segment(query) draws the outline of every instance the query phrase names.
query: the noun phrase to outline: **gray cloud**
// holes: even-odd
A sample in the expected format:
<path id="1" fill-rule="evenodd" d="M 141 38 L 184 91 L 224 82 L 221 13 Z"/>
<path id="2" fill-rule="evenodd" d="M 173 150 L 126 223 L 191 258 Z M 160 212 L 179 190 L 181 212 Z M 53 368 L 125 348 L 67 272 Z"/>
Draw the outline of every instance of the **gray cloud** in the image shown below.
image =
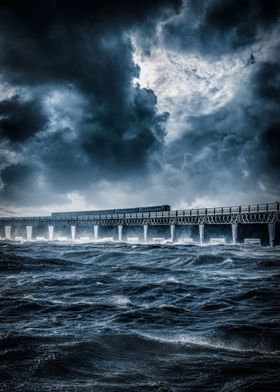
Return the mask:
<path id="1" fill-rule="evenodd" d="M 167 160 L 192 182 L 188 194 L 188 200 L 192 201 L 199 197 L 207 196 L 215 198 L 218 193 L 221 200 L 230 189 L 234 199 L 240 198 L 244 199 L 243 193 L 255 201 L 259 201 L 277 197 L 280 192 L 279 179 L 280 170 L 279 149 L 280 131 L 279 122 L 280 104 L 279 95 L 280 81 L 278 64 L 266 63 L 264 62 L 256 65 L 249 79 L 236 92 L 233 98 L 220 108 L 207 115 L 191 116 L 187 117 L 187 127 L 180 137 L 174 140 L 169 146 L 167 152 Z"/>
<path id="2" fill-rule="evenodd" d="M 132 55 L 133 51 L 129 31 L 141 28 L 151 31 L 156 25 L 158 19 L 178 10 L 178 1 L 136 2 L 132 5 L 127 1 L 94 3 L 81 6 L 79 2 L 51 2 L 41 5 L 34 1 L 24 2 L 3 2 L 0 7 L 1 38 L 0 61 L 2 72 L 2 79 L 16 90 L 15 95 L 0 102 L 0 130 L 10 149 L 20 154 L 20 160 L 11 166 L 5 165 L 2 171 L 2 201 L 28 201 L 24 194 L 29 191 L 42 196 L 35 184 L 40 183 L 40 187 L 59 198 L 62 193 L 87 189 L 100 180 L 109 179 L 113 181 L 123 178 L 144 175 L 156 162 L 155 154 L 160 154 L 164 142 L 165 124 L 169 113 L 158 113 L 156 96 L 153 91 L 133 84 L 133 80 L 139 73 L 139 68 L 133 61 Z M 55 91 L 60 95 L 58 105 Z M 66 95 L 73 97 L 72 102 Z"/>
<path id="3" fill-rule="evenodd" d="M 238 203 L 247 200 L 257 201 L 276 198 L 279 193 L 280 101 L 280 47 L 275 38 L 279 19 L 279 1 L 186 1 L 182 7 L 179 1 L 112 2 L 108 1 L 81 6 L 79 1 L 38 3 L 34 1 L 22 2 L 0 2 L 0 50 L 1 80 L 10 87 L 10 93 L 0 101 L 0 128 L 4 163 L 0 165 L 2 181 L 0 200 L 7 206 L 37 207 L 41 204 L 66 204 L 70 193 L 80 192 L 87 200 L 94 200 L 98 207 L 131 204 L 168 203 L 178 206 L 200 202 Z M 164 67 L 154 87 L 140 85 L 136 83 L 141 70 L 133 59 L 134 50 L 131 35 L 145 58 L 151 59 L 154 47 L 168 52 L 167 61 L 180 70 L 183 80 L 188 80 L 193 90 L 192 94 L 175 100 L 181 85 L 177 74 L 171 75 L 172 85 L 169 89 Z M 237 52 L 243 59 L 244 75 L 230 91 L 222 91 L 224 79 L 220 75 L 218 68 L 235 61 Z M 178 61 L 177 54 L 196 59 L 194 65 L 186 66 Z M 164 94 L 167 105 L 161 111 L 158 96 Z M 169 120 L 175 133 L 172 138 L 166 138 Z M 200 60 L 212 66 L 211 71 L 197 66 Z M 200 84 L 208 92 L 209 97 L 194 87 Z M 211 96 L 218 100 L 217 108 L 211 101 Z M 216 82 L 212 72 L 219 74 Z"/>
<path id="4" fill-rule="evenodd" d="M 15 142 L 20 142 L 33 136 L 37 132 L 42 131 L 47 124 L 48 120 L 46 113 L 45 113 L 39 100 L 33 99 L 23 100 L 17 95 L 0 102 L 0 128 L 1 136 Z"/>
<path id="5" fill-rule="evenodd" d="M 279 1 L 275 0 L 264 1 L 260 0 L 248 0 L 244 1 L 230 0 L 225 1 L 221 0 L 186 0 L 184 3 L 184 9 L 180 17 L 171 20 L 165 24 L 162 33 L 163 40 L 166 46 L 189 52 L 198 52 L 204 55 L 213 56 L 219 56 L 223 54 L 229 53 L 240 48 L 249 47 L 257 41 L 261 39 L 263 34 L 271 31 L 279 21 L 280 11 L 280 6 Z"/>

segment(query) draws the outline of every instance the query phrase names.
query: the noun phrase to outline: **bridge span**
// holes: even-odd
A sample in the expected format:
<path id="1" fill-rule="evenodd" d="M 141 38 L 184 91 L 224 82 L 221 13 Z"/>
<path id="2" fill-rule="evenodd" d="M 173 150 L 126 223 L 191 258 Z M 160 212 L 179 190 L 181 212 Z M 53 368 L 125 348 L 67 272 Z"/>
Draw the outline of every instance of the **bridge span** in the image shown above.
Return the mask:
<path id="1" fill-rule="evenodd" d="M 280 202 L 225 207 L 162 211 L 134 212 L 130 209 L 125 212 L 119 212 L 124 210 L 117 210 L 99 211 L 91 211 L 78 213 L 55 213 L 49 216 L 13 217 L 0 217 L 0 239 L 11 240 L 53 240 L 57 239 L 68 240 L 74 240 L 78 238 L 90 241 L 97 241 L 101 239 L 119 241 L 127 240 L 145 242 L 152 238 L 156 242 L 160 240 L 191 242 L 207 243 L 224 240 L 231 243 L 244 242 L 250 243 L 258 241 L 264 245 L 280 245 Z M 145 211 L 145 207 L 135 209 L 135 211 Z"/>

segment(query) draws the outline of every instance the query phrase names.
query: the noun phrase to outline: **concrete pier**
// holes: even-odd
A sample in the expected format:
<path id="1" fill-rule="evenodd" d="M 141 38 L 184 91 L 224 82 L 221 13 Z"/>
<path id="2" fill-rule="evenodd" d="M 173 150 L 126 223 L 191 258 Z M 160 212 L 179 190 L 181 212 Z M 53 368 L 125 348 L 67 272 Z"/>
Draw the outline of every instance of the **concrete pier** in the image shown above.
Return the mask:
<path id="1" fill-rule="evenodd" d="M 121 242 L 122 240 L 123 226 L 122 225 L 118 225 L 118 241 Z"/>
<path id="2" fill-rule="evenodd" d="M 48 239 L 51 241 L 55 240 L 54 239 L 54 226 L 48 226 Z"/>
<path id="3" fill-rule="evenodd" d="M 94 241 L 98 241 L 98 234 L 99 226 L 98 225 L 94 225 Z"/>
<path id="4" fill-rule="evenodd" d="M 32 226 L 26 226 L 26 237 L 27 241 L 32 241 Z"/>
<path id="5" fill-rule="evenodd" d="M 199 233 L 200 245 L 202 245 L 204 240 L 204 224 L 199 224 Z"/>
<path id="6" fill-rule="evenodd" d="M 76 226 L 75 225 L 71 225 L 71 237 L 72 241 L 75 241 L 76 237 Z"/>
<path id="7" fill-rule="evenodd" d="M 143 227 L 144 229 L 144 243 L 147 243 L 148 241 L 148 225 L 146 224 L 145 223 Z"/>
<path id="8" fill-rule="evenodd" d="M 232 234 L 232 243 L 235 244 L 236 244 L 237 240 L 237 233 L 238 225 L 237 223 L 233 223 L 231 224 Z"/>
<path id="9" fill-rule="evenodd" d="M 11 240 L 11 226 L 6 226 L 4 227 L 5 233 L 5 239 Z"/>
<path id="10" fill-rule="evenodd" d="M 171 242 L 173 243 L 175 239 L 175 224 L 171 224 L 170 227 L 170 234 Z"/>
<path id="11" fill-rule="evenodd" d="M 269 242 L 270 246 L 273 246 L 274 245 L 275 235 L 275 223 L 270 223 L 268 224 L 269 238 Z"/>

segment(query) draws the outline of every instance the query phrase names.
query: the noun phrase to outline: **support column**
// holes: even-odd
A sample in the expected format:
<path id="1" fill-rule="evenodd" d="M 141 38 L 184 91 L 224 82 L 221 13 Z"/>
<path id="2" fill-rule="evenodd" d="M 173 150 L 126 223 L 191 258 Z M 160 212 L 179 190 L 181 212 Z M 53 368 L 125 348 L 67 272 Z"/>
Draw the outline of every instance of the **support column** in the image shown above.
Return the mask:
<path id="1" fill-rule="evenodd" d="M 4 227 L 5 229 L 5 239 L 11 240 L 11 226 L 6 226 Z"/>
<path id="2" fill-rule="evenodd" d="M 54 237 L 54 226 L 48 226 L 48 237 L 50 241 L 53 241 Z"/>
<path id="3" fill-rule="evenodd" d="M 32 241 L 32 226 L 26 226 L 26 237 L 27 241 Z"/>
<path id="4" fill-rule="evenodd" d="M 202 245 L 204 240 L 204 224 L 199 224 L 199 231 L 200 245 Z"/>
<path id="5" fill-rule="evenodd" d="M 148 225 L 146 224 L 145 223 L 143 227 L 144 229 L 144 243 L 147 243 L 148 241 Z"/>
<path id="6" fill-rule="evenodd" d="M 122 225 L 118 225 L 118 241 L 121 242 L 122 240 L 122 236 L 123 226 Z"/>
<path id="7" fill-rule="evenodd" d="M 97 241 L 98 239 L 98 232 L 99 226 L 98 225 L 94 225 L 94 241 Z"/>
<path id="8" fill-rule="evenodd" d="M 275 223 L 269 223 L 268 226 L 269 236 L 269 240 L 270 246 L 273 246 L 274 245 L 275 235 Z"/>
<path id="9" fill-rule="evenodd" d="M 172 242 L 174 242 L 175 236 L 175 224 L 171 224 L 170 227 L 171 241 Z"/>
<path id="10" fill-rule="evenodd" d="M 231 224 L 232 234 L 232 243 L 235 244 L 236 244 L 237 240 L 237 233 L 238 225 L 237 223 L 233 223 Z"/>
<path id="11" fill-rule="evenodd" d="M 75 241 L 76 237 L 76 226 L 75 225 L 71 225 L 71 237 L 72 241 Z"/>

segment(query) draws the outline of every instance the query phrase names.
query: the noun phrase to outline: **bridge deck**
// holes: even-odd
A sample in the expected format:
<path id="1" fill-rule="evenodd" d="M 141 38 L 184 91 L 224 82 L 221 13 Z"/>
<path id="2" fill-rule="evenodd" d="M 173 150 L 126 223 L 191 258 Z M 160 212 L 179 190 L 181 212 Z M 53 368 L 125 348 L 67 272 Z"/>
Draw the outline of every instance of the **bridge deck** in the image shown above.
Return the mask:
<path id="1" fill-rule="evenodd" d="M 22 217 L 0 217 L 0 225 L 25 224 L 25 225 L 44 224 L 59 226 L 71 225 L 86 226 L 98 225 L 105 226 L 130 225 L 142 225 L 146 224 L 153 225 L 168 225 L 172 224 L 183 225 L 208 224 L 217 224 L 248 223 L 252 224 L 265 223 L 272 223 L 280 221 L 280 202 L 270 203 L 247 205 L 226 207 L 206 208 L 179 210 L 175 210 L 159 212 L 132 213 L 118 214 L 106 214 L 96 215 L 86 214 L 67 218 L 63 217 L 40 216 Z"/>

